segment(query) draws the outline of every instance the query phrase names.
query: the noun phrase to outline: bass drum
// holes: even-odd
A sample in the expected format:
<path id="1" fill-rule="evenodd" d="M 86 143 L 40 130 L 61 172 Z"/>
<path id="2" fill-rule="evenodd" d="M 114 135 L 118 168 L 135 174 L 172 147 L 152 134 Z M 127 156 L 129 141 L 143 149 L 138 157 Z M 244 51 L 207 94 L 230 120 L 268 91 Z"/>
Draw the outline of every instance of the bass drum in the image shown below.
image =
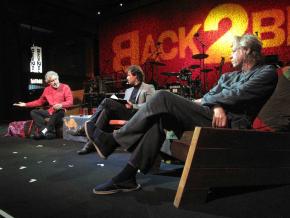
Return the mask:
<path id="1" fill-rule="evenodd" d="M 189 87 L 185 85 L 183 85 L 179 83 L 172 83 L 167 85 L 167 90 L 171 92 L 172 93 L 182 96 L 186 98 L 190 98 L 191 96 L 191 91 L 190 87 Z"/>
<path id="2" fill-rule="evenodd" d="M 202 96 L 202 84 L 201 80 L 197 79 L 195 79 L 194 81 L 193 79 L 191 86 L 192 94 L 195 99 L 203 97 Z"/>
<path id="3" fill-rule="evenodd" d="M 186 98 L 191 100 L 201 98 L 202 96 L 202 85 L 201 80 L 195 79 L 194 81 L 193 79 L 189 85 L 185 85 L 181 86 L 180 91 L 180 95 Z"/>
<path id="4" fill-rule="evenodd" d="M 193 96 L 192 91 L 193 91 L 191 87 L 189 86 L 182 86 L 181 89 L 181 96 L 183 96 L 183 97 L 188 99 L 192 99 Z"/>
<path id="5" fill-rule="evenodd" d="M 170 92 L 175 94 L 182 95 L 182 85 L 179 83 L 170 83 L 172 84 L 167 84 L 167 88 Z"/>

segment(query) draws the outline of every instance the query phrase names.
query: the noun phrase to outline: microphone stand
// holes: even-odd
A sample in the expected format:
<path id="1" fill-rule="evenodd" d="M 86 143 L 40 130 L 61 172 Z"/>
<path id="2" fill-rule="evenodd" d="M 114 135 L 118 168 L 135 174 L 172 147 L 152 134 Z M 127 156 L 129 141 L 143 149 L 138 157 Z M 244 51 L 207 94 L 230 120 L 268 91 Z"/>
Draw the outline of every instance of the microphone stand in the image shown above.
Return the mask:
<path id="1" fill-rule="evenodd" d="M 154 57 L 155 56 L 154 60 L 153 58 L 150 64 L 150 60 L 149 63 L 150 65 L 151 63 L 151 68 L 152 74 L 151 81 L 148 82 L 151 84 L 153 84 L 156 89 L 158 89 L 158 65 L 155 66 L 157 67 L 154 67 L 155 63 L 153 62 L 157 62 L 158 58 L 161 53 L 159 50 L 160 50 L 160 44 L 162 44 L 157 42 L 155 45 L 155 51 L 153 51 L 149 57 L 148 56 L 147 60 Z M 156 79 L 157 81 L 154 80 L 154 74 L 156 68 Z"/>
<path id="2" fill-rule="evenodd" d="M 196 34 L 195 37 L 196 39 L 200 44 L 202 48 L 202 54 L 205 54 L 205 46 L 206 46 L 199 38 L 199 34 Z M 206 74 L 207 73 L 203 72 L 203 80 L 204 84 L 203 89 L 204 89 L 204 93 L 206 93 L 208 87 L 207 85 L 207 81 Z M 206 68 L 203 67 L 205 67 L 204 58 L 201 58 L 200 61 L 201 70 Z"/>

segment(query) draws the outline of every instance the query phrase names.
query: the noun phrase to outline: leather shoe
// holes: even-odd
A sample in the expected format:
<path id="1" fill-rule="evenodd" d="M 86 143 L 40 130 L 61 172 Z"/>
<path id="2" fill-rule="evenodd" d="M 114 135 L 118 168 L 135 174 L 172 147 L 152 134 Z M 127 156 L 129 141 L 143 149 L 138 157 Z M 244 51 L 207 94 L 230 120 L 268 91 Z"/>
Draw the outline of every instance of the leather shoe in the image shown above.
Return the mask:
<path id="1" fill-rule="evenodd" d="M 67 133 L 73 136 L 85 136 L 85 130 L 83 125 L 82 127 L 75 130 L 70 130 L 70 129 L 66 131 Z"/>
<path id="2" fill-rule="evenodd" d="M 89 140 L 83 147 L 82 149 L 77 151 L 78 154 L 81 155 L 87 154 L 95 151 L 95 149 L 93 145 Z"/>
<path id="3" fill-rule="evenodd" d="M 41 132 L 37 134 L 34 134 L 33 138 L 36 140 L 47 139 L 49 140 L 52 139 L 56 138 L 56 134 L 52 132 L 46 132 L 46 134 L 44 134 Z"/>
<path id="4" fill-rule="evenodd" d="M 93 141 L 93 134 L 96 127 L 95 128 L 95 123 L 91 121 L 86 121 L 84 125 L 85 132 L 86 136 L 89 140 L 89 141 Z"/>
<path id="5" fill-rule="evenodd" d="M 93 193 L 101 195 L 118 193 L 119 192 L 128 192 L 138 190 L 141 188 L 141 185 L 137 183 L 135 178 L 122 182 L 114 182 L 112 179 L 105 183 L 97 186 L 93 189 Z"/>
<path id="6" fill-rule="evenodd" d="M 45 137 L 45 139 L 50 139 L 48 140 L 52 139 L 55 139 L 56 138 L 56 134 L 52 132 L 48 132 L 44 135 Z"/>
<path id="7" fill-rule="evenodd" d="M 32 138 L 36 140 L 40 140 L 45 138 L 44 133 L 43 135 L 40 131 L 40 133 L 36 133 L 31 135 L 31 139 Z"/>
<path id="8" fill-rule="evenodd" d="M 93 138 L 92 142 L 95 147 L 98 154 L 102 159 L 106 159 L 109 155 L 113 153 L 116 148 L 120 146 L 119 145 L 115 140 L 112 133 L 107 133 L 97 128 L 96 127 L 94 132 L 92 137 L 92 135 L 89 137 Z"/>

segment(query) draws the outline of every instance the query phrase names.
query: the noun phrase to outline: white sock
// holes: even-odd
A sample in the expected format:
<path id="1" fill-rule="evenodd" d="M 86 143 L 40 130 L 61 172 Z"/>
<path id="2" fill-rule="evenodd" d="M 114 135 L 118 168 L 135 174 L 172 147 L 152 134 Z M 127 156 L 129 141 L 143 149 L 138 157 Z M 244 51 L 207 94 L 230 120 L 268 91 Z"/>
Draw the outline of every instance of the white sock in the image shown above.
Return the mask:
<path id="1" fill-rule="evenodd" d="M 48 128 L 45 128 L 41 131 L 43 134 L 44 136 L 48 130 L 46 129 Z"/>

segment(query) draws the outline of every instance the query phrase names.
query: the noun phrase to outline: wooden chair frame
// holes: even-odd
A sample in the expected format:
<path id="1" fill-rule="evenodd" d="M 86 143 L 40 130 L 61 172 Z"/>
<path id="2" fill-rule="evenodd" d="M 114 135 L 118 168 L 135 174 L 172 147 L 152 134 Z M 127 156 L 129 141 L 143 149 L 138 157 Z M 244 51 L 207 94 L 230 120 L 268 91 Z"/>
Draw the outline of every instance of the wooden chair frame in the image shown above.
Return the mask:
<path id="1" fill-rule="evenodd" d="M 290 184 L 290 133 L 261 132 L 253 130 L 240 130 L 196 127 L 194 132 L 185 132 L 180 140 L 175 140 L 171 145 L 172 156 L 180 160 L 185 161 L 184 167 L 174 201 L 174 206 L 178 208 L 186 202 L 195 203 L 205 202 L 207 197 L 208 192 L 211 187 L 224 187 L 247 186 Z"/>

